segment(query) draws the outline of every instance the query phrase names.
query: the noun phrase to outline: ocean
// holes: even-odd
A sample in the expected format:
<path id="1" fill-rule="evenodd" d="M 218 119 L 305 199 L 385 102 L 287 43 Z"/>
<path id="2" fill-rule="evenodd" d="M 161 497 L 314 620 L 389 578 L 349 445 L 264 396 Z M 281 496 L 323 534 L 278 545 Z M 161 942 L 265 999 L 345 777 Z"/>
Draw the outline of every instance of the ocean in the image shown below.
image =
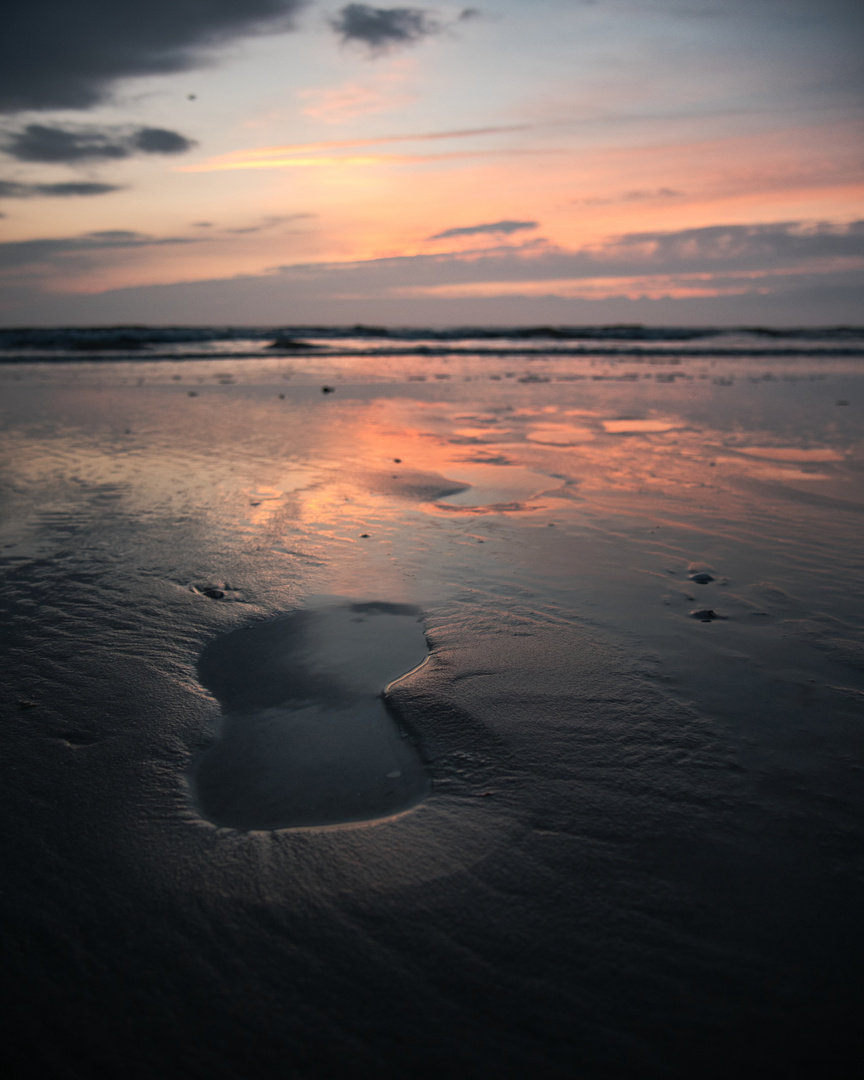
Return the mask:
<path id="1" fill-rule="evenodd" d="M 545 356 L 644 359 L 651 357 L 835 357 L 864 355 L 864 327 L 778 328 L 647 327 L 642 325 L 425 328 L 354 325 L 350 327 L 295 326 L 285 327 L 165 327 L 142 326 L 0 329 L 0 362 L 55 361 L 86 358 L 175 360 L 208 359 L 248 359 L 294 355 L 380 360 L 398 356 L 508 356 L 538 359 Z"/>

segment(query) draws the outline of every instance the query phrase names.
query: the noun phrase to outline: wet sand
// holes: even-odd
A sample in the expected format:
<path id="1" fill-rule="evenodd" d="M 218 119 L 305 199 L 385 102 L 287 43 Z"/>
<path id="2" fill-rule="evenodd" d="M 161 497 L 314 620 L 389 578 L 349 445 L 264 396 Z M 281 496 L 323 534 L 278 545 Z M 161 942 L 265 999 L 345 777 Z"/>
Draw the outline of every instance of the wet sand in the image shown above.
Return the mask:
<path id="1" fill-rule="evenodd" d="M 14 365 L 2 369 L 2 745 L 5 881 L 0 900 L 11 1075 L 250 1078 L 350 1075 L 645 1078 L 834 1076 L 857 1037 L 862 999 L 864 583 L 859 547 L 864 503 L 863 377 L 849 361 L 676 359 L 673 373 L 593 360 L 397 359 L 352 372 L 328 357 L 251 361 Z"/>

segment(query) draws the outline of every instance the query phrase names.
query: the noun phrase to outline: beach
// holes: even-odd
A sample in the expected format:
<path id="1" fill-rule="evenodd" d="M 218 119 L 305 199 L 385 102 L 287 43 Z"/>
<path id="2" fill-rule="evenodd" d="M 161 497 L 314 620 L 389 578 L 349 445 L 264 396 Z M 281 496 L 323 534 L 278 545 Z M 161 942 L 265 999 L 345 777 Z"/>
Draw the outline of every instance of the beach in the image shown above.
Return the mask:
<path id="1" fill-rule="evenodd" d="M 862 998 L 864 575 L 860 554 L 864 503 L 863 374 L 859 339 L 608 336 L 390 339 L 372 332 L 337 341 L 323 334 L 134 344 L 134 333 L 102 347 L 43 341 L 36 356 L 14 351 L 1 366 L 0 450 L 4 865 L 2 915 L 9 1064 L 15 1076 L 42 1070 L 58 1077 L 504 1077 L 654 1078 L 839 1076 L 841 1057 L 856 1044 Z"/>

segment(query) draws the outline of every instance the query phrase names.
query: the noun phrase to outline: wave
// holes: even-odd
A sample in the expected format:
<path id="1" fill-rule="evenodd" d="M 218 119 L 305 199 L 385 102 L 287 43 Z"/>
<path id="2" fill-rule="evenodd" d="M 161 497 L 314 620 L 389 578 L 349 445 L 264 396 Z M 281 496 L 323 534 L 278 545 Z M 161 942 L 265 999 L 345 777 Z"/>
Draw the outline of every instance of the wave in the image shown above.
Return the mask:
<path id="1" fill-rule="evenodd" d="M 660 327 L 626 324 L 595 326 L 457 327 L 389 327 L 359 324 L 344 327 L 322 326 L 241 327 L 237 326 L 133 326 L 32 328 L 0 329 L 0 361 L 114 359 L 238 359 L 285 354 L 318 353 L 337 356 L 457 355 L 526 356 L 688 356 L 864 356 L 864 327 L 846 326 L 781 328 L 775 327 Z"/>

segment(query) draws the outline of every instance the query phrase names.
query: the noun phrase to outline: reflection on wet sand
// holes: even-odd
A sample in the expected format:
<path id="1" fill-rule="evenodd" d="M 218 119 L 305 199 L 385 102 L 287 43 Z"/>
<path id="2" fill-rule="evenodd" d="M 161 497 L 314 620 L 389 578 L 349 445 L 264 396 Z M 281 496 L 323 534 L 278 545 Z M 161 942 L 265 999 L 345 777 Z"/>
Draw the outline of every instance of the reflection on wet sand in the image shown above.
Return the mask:
<path id="1" fill-rule="evenodd" d="M 172 1052 L 180 1030 L 198 1071 L 211 1076 L 276 1075 L 286 1062 L 316 1072 L 325 1045 L 333 1063 L 392 1064 L 408 1044 L 435 1072 L 532 1075 L 540 1055 L 556 1075 L 692 1077 L 734 1044 L 743 1051 L 715 1075 L 744 1074 L 756 1036 L 766 1076 L 797 1030 L 812 1030 L 820 1055 L 860 989 L 862 802 L 859 768 L 864 576 L 861 564 L 862 376 L 841 363 L 676 357 L 674 381 L 640 360 L 462 357 L 445 364 L 411 357 L 351 368 L 321 356 L 261 361 L 200 362 L 3 371 L 1 603 L 10 620 L 2 765 L 16 882 L 0 894 L 11 980 L 62 1016 L 67 1034 L 92 1023 L 92 1048 L 135 1022 L 134 1048 L 145 1056 L 170 986 L 170 1020 L 157 1028 Z"/>

